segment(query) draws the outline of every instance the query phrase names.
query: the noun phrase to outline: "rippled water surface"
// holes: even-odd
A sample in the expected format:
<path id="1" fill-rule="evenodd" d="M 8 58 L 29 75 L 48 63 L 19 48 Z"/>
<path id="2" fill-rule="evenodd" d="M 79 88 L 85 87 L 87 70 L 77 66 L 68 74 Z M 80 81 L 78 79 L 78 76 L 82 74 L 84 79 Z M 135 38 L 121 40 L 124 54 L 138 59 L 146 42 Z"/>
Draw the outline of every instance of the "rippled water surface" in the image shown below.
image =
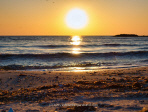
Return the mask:
<path id="1" fill-rule="evenodd" d="M 122 37 L 88 36 L 2 36 L 0 38 L 0 64 L 1 68 L 3 67 L 13 69 L 38 69 L 61 70 L 95 70 L 107 68 L 113 68 L 141 66 L 148 66 L 148 37 Z"/>

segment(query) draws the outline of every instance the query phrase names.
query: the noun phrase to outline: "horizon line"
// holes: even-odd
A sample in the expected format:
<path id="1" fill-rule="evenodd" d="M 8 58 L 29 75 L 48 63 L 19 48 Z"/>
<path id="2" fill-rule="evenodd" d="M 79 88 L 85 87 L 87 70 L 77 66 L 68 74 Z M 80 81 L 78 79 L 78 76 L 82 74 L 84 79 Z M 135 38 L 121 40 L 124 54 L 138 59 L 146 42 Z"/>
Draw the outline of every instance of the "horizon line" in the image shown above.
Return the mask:
<path id="1" fill-rule="evenodd" d="M 74 35 L 0 35 L 1 36 L 76 36 Z M 81 36 L 114 36 L 119 35 L 121 34 L 118 34 L 114 35 L 78 35 Z M 141 36 L 148 36 L 148 35 L 140 35 L 136 34 L 136 35 Z M 130 35 L 130 34 L 129 33 L 129 35 Z"/>

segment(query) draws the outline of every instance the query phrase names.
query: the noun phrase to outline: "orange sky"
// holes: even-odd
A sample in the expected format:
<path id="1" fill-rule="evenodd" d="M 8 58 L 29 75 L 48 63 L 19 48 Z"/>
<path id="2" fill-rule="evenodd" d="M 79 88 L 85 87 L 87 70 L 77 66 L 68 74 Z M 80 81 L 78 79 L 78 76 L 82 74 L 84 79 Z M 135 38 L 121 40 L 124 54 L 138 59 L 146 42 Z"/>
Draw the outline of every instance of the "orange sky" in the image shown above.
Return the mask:
<path id="1" fill-rule="evenodd" d="M 124 33 L 134 33 L 140 35 L 148 35 L 147 28 L 148 30 L 148 0 L 0 0 L 0 35 L 112 35 Z M 68 11 L 76 7 L 82 9 L 86 12 L 89 18 L 89 22 L 85 28 L 78 30 L 70 29 L 66 24 L 64 20 Z"/>

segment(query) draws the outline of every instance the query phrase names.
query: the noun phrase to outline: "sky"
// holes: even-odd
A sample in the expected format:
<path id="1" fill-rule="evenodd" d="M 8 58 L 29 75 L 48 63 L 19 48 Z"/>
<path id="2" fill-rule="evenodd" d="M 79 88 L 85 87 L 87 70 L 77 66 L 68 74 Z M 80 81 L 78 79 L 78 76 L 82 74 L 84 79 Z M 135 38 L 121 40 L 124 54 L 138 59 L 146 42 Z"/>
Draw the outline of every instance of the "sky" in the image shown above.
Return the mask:
<path id="1" fill-rule="evenodd" d="M 0 0 L 0 35 L 108 35 L 125 34 L 129 34 L 148 35 L 148 0 Z M 65 19 L 68 12 L 75 8 L 79 8 L 86 12 L 89 21 L 85 27 L 81 29 L 75 29 L 69 28 L 66 24 Z"/>

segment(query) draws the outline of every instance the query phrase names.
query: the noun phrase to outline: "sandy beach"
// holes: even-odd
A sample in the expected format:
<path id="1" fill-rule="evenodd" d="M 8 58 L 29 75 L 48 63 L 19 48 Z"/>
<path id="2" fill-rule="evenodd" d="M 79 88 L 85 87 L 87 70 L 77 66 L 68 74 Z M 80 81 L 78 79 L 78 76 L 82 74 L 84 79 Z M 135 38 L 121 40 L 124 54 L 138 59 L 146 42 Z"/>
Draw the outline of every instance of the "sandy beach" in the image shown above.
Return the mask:
<path id="1" fill-rule="evenodd" d="M 0 0 L 0 112 L 148 112 L 148 30 L 148 0 L 67 0 Z"/>
<path id="2" fill-rule="evenodd" d="M 75 72 L 47 71 L 24 71 L 0 70 L 0 112 L 7 112 L 11 107 L 15 112 L 64 112 L 81 112 L 85 111 L 108 112 L 117 112 L 121 111 L 122 112 L 127 111 L 138 112 L 143 111 L 141 112 L 146 112 L 148 105 L 148 67 L 141 67 L 137 68 L 128 68 L 112 70 L 103 70 L 82 72 L 80 71 Z"/>

